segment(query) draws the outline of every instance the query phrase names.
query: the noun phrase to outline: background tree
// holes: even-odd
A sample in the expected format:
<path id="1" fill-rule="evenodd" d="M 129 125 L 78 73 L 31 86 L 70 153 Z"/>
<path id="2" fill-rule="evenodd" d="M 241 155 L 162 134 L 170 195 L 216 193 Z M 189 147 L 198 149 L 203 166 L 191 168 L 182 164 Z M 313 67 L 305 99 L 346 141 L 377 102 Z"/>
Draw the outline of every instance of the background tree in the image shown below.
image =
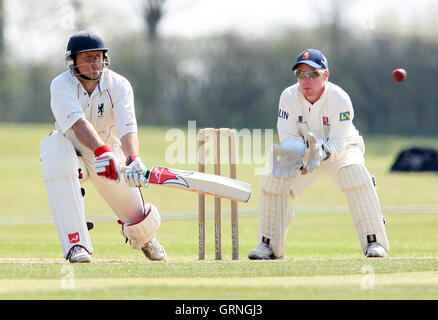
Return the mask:
<path id="1" fill-rule="evenodd" d="M 144 5 L 143 11 L 143 15 L 147 30 L 148 41 L 152 43 L 156 42 L 158 38 L 158 26 L 162 19 L 164 14 L 164 5 L 167 0 L 144 0 L 146 1 Z"/>
<path id="2" fill-rule="evenodd" d="M 30 37 L 3 41 L 4 59 L 0 60 L 0 121 L 53 122 L 50 110 L 49 83 L 54 77 L 65 69 L 63 58 L 68 38 L 78 28 L 89 28 L 101 34 L 110 50 L 111 68 L 129 79 L 134 87 L 137 117 L 140 125 L 186 126 L 188 120 L 197 120 L 200 126 L 217 126 L 243 128 L 274 128 L 280 92 L 297 81 L 291 69 L 299 52 L 306 48 L 318 48 L 326 53 L 331 73 L 330 81 L 339 85 L 349 93 L 356 111 L 355 123 L 361 133 L 410 134 L 438 134 L 436 123 L 438 116 L 435 74 L 438 70 L 438 60 L 434 58 L 438 49 L 437 31 L 422 27 L 436 24 L 436 9 L 405 22 L 403 30 L 397 27 L 398 23 L 388 25 L 388 17 L 385 13 L 374 17 L 375 28 L 367 29 L 347 24 L 347 5 L 340 6 L 339 0 L 326 0 L 315 15 L 318 23 L 300 27 L 278 28 L 275 33 L 250 37 L 240 32 L 227 31 L 197 37 L 161 36 L 152 41 L 145 41 L 145 29 L 127 31 L 120 27 L 130 18 L 105 7 L 105 1 L 100 0 L 90 3 L 83 0 L 71 0 L 26 2 L 26 7 L 19 2 L 0 1 L 3 32 L 10 27 L 18 28 L 21 35 Z M 164 16 L 164 1 L 147 2 L 140 0 L 146 11 L 136 10 L 138 22 L 145 21 L 143 12 L 159 12 L 156 27 Z M 408 79 L 402 83 L 392 82 L 391 71 L 401 66 L 408 71 Z M 13 4 L 19 7 L 19 17 L 12 21 L 7 12 Z M 178 10 L 183 10 L 194 3 L 186 1 Z M 421 24 L 421 34 L 413 27 L 414 23 Z M 35 45 L 43 41 L 46 47 L 38 49 Z M 170 20 L 176 7 L 165 17 Z"/>

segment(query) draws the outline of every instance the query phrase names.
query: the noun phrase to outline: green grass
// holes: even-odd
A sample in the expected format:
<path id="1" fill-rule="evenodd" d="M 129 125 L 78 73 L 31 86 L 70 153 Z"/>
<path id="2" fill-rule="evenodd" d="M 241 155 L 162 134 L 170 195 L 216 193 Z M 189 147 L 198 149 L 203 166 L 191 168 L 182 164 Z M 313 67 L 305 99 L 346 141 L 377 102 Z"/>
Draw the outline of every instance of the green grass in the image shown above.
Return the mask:
<path id="1" fill-rule="evenodd" d="M 417 143 L 425 146 L 438 148 L 438 139 L 417 137 L 409 138 L 381 136 L 365 137 L 367 144 L 366 162 L 368 167 L 376 178 L 381 202 L 387 221 L 387 229 L 391 248 L 386 259 L 366 259 L 362 255 L 354 226 L 343 196 L 331 180 L 324 178 L 293 203 L 296 208 L 296 219 L 288 234 L 286 258 L 279 261 L 249 261 L 245 256 L 256 245 L 258 222 L 257 217 L 259 176 L 254 175 L 255 165 L 239 165 L 239 179 L 252 183 L 254 192 L 248 203 L 240 205 L 241 215 L 239 221 L 240 243 L 240 261 L 231 261 L 230 219 L 227 213 L 223 220 L 223 249 L 224 261 L 214 261 L 213 234 L 213 222 L 210 216 L 207 220 L 207 261 L 199 262 L 197 258 L 197 195 L 191 193 L 151 186 L 143 191 L 146 200 L 156 204 L 164 218 L 158 236 L 165 247 L 170 261 L 154 263 L 147 261 L 140 252 L 131 249 L 121 238 L 116 218 L 91 184 L 85 183 L 87 193 L 85 199 L 88 219 L 96 223 L 91 235 L 95 252 L 92 264 L 74 265 L 66 263 L 62 256 L 56 229 L 52 222 L 39 163 L 39 141 L 52 130 L 52 125 L 34 125 L 0 124 L 0 164 L 3 169 L 0 184 L 0 299 L 318 299 L 438 299 L 438 232 L 438 210 L 435 192 L 438 188 L 438 178 L 435 173 L 395 174 L 388 171 L 399 150 Z M 165 140 L 166 128 L 148 128 L 140 129 L 142 156 L 147 165 L 166 165 L 164 155 L 170 142 Z M 176 164 L 169 167 L 187 169 L 197 169 L 195 164 Z M 208 211 L 213 209 L 213 202 L 211 198 L 207 202 Z M 229 207 L 228 201 L 224 201 L 225 212 Z"/>

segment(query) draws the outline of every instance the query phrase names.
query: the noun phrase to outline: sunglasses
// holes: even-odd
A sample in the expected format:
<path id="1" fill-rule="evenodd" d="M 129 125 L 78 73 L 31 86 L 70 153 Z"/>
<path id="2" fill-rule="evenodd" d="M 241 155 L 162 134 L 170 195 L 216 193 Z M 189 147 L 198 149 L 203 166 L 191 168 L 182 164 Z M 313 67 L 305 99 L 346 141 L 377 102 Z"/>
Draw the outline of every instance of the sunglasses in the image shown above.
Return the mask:
<path id="1" fill-rule="evenodd" d="M 313 79 L 318 77 L 326 72 L 326 70 L 313 70 L 307 71 L 295 70 L 295 74 L 299 79 L 303 79 L 307 76 L 309 79 Z"/>

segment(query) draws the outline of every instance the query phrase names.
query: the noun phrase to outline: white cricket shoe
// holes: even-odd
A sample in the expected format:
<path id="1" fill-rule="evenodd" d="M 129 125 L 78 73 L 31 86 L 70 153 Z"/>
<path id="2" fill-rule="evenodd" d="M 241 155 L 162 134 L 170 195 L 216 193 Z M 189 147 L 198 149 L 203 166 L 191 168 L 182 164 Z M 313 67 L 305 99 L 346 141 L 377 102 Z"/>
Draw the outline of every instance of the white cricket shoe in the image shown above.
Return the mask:
<path id="1" fill-rule="evenodd" d="M 380 258 L 386 257 L 386 251 L 381 245 L 377 243 L 374 243 L 370 245 L 367 250 L 366 255 L 367 258 L 374 257 L 382 257 Z"/>
<path id="2" fill-rule="evenodd" d="M 147 243 L 145 247 L 141 248 L 144 254 L 149 260 L 158 261 L 166 260 L 167 256 L 163 246 L 160 244 L 158 240 L 154 237 Z"/>
<path id="3" fill-rule="evenodd" d="M 71 249 L 69 254 L 68 259 L 70 263 L 87 263 L 91 262 L 91 258 L 90 254 L 81 246 L 77 245 Z"/>
<path id="4" fill-rule="evenodd" d="M 248 253 L 248 258 L 254 260 L 259 260 L 276 259 L 271 248 L 268 244 L 264 243 L 262 243 L 257 247 Z"/>

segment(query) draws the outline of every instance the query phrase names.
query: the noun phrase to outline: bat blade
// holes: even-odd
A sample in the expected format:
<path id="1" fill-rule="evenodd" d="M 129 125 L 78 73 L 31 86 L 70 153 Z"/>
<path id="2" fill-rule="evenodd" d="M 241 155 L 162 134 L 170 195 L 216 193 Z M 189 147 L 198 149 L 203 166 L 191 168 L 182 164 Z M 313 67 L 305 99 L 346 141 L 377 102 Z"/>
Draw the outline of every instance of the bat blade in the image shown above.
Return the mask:
<path id="1" fill-rule="evenodd" d="M 251 185 L 241 181 L 222 176 L 212 174 L 168 168 L 155 166 L 150 171 L 149 182 L 167 187 L 171 187 L 214 196 L 243 202 L 247 202 L 249 200 L 251 193 Z"/>

